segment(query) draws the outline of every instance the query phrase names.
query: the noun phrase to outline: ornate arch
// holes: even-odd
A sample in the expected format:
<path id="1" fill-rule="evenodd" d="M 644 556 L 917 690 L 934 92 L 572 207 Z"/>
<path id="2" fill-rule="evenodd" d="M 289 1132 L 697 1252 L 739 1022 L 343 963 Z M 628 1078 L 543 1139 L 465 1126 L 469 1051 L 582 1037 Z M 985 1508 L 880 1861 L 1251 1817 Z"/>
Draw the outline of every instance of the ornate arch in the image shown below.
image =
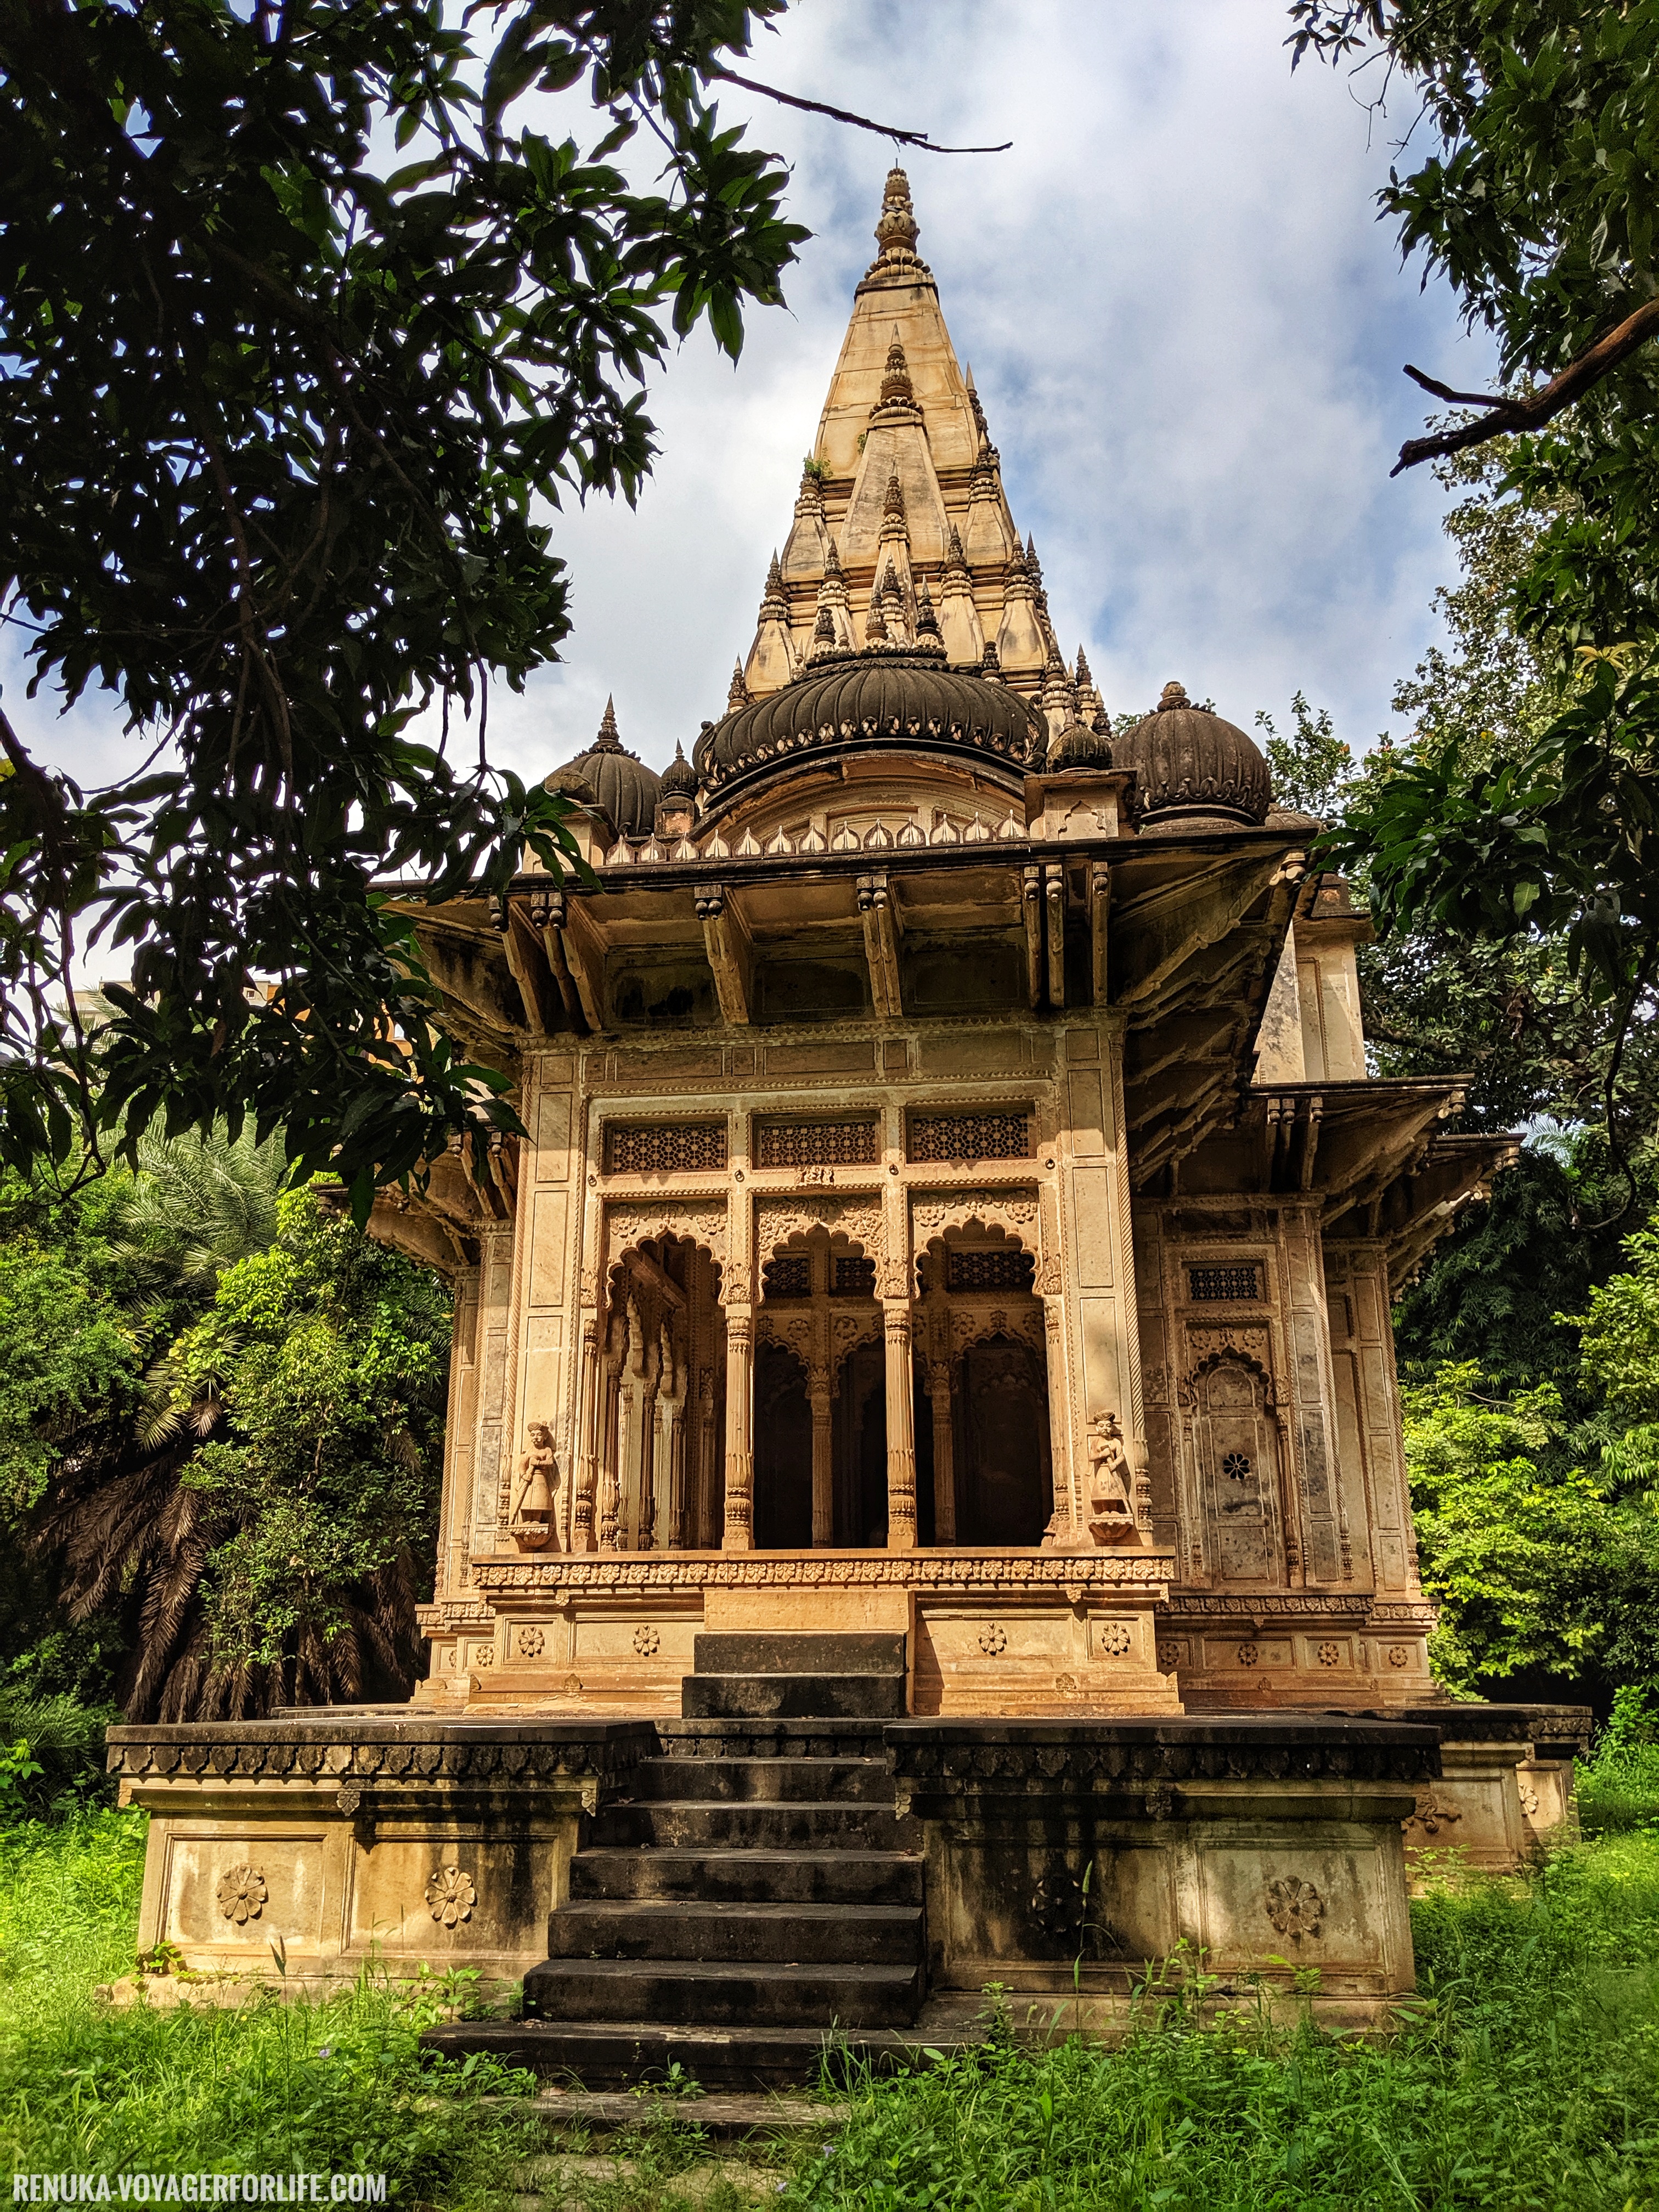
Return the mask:
<path id="1" fill-rule="evenodd" d="M 865 1256 L 880 1265 L 886 1255 L 882 1201 L 877 1194 L 853 1197 L 761 1198 L 756 1205 L 755 1243 L 757 1263 L 763 1265 L 781 1249 L 792 1244 L 805 1244 L 813 1231 L 821 1228 L 831 1236 L 842 1235 Z"/>
<path id="2" fill-rule="evenodd" d="M 645 1201 L 617 1201 L 606 1204 L 602 1279 L 609 1287 L 617 1268 L 647 1243 L 670 1237 L 704 1247 L 722 1269 L 727 1258 L 727 1218 L 725 1205 L 690 1202 L 680 1204 L 659 1199 Z"/>
<path id="3" fill-rule="evenodd" d="M 1197 1407 L 1199 1387 L 1204 1376 L 1227 1363 L 1237 1364 L 1256 1375 L 1263 1384 L 1265 1407 L 1284 1427 L 1284 1408 L 1280 1406 L 1273 1370 L 1265 1355 L 1267 1350 L 1264 1331 L 1259 1345 L 1253 1336 L 1231 1330 L 1216 1330 L 1205 1334 L 1222 1340 L 1202 1346 L 1195 1344 L 1190 1347 L 1200 1355 L 1182 1375 L 1177 1384 L 1177 1401 L 1188 1410 Z"/>
<path id="4" fill-rule="evenodd" d="M 1033 1258 L 1039 1292 L 1045 1287 L 1054 1270 L 1044 1263 L 1056 1260 L 1058 1255 L 1043 1252 L 1042 1208 L 1036 1189 L 981 1188 L 913 1197 L 910 1207 L 910 1240 L 913 1254 L 952 1230 L 1000 1230 L 1022 1246 Z"/>
<path id="5" fill-rule="evenodd" d="M 981 1310 L 953 1305 L 950 1316 L 951 1357 L 957 1357 L 975 1346 L 1000 1337 L 1024 1344 L 1047 1357 L 1045 1317 L 1039 1301 L 1033 1296 L 1027 1296 L 1018 1304 Z"/>

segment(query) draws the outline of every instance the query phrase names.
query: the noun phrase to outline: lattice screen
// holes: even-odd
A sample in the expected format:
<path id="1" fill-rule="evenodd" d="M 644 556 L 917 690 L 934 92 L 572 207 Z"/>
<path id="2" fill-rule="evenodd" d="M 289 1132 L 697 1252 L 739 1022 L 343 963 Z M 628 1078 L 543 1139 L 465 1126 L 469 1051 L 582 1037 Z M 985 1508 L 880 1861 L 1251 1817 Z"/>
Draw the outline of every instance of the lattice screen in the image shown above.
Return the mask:
<path id="1" fill-rule="evenodd" d="M 1261 1269 L 1256 1264 L 1223 1267 L 1189 1267 L 1189 1297 L 1194 1302 L 1254 1302 L 1261 1299 Z"/>
<path id="2" fill-rule="evenodd" d="M 811 1286 L 810 1255 L 799 1254 L 775 1258 L 766 1263 L 763 1272 L 763 1297 L 769 1298 L 806 1297 L 811 1294 Z"/>
<path id="3" fill-rule="evenodd" d="M 1032 1255 L 1019 1250 L 946 1249 L 946 1287 L 948 1291 L 1030 1291 L 1035 1273 Z"/>
<path id="4" fill-rule="evenodd" d="M 836 1258 L 833 1264 L 832 1294 L 838 1297 L 871 1297 L 875 1295 L 876 1276 L 875 1262 L 869 1258 L 855 1255 Z"/>
<path id="5" fill-rule="evenodd" d="M 870 1164 L 878 1158 L 877 1123 L 873 1116 L 854 1119 L 800 1122 L 762 1121 L 756 1127 L 756 1164 L 761 1168 Z"/>
<path id="6" fill-rule="evenodd" d="M 914 1162 L 940 1162 L 1029 1158 L 1033 1154 L 1031 1118 L 1028 1111 L 960 1115 L 915 1115 L 909 1119 L 908 1156 Z"/>
<path id="7" fill-rule="evenodd" d="M 609 1173 L 649 1173 L 724 1170 L 727 1159 L 727 1129 L 724 1121 L 644 1124 L 605 1123 L 604 1132 L 605 1166 Z"/>

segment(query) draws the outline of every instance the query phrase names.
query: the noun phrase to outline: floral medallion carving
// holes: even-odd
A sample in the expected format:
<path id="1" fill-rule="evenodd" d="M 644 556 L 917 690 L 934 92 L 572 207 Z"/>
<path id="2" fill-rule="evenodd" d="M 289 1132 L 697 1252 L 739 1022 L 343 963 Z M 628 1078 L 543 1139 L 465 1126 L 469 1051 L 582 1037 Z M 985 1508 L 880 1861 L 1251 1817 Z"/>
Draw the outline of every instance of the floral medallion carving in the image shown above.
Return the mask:
<path id="1" fill-rule="evenodd" d="M 1238 1664 L 1247 1668 L 1253 1668 L 1258 1664 L 1261 1656 L 1259 1647 L 1254 1643 L 1245 1643 L 1238 1645 L 1237 1656 Z"/>
<path id="2" fill-rule="evenodd" d="M 994 1623 L 984 1626 L 979 1631 L 977 1640 L 981 1650 L 986 1656 L 993 1657 L 1000 1656 L 1006 1649 L 1007 1638 L 1006 1631 L 1001 1625 Z"/>
<path id="3" fill-rule="evenodd" d="M 635 1628 L 632 1642 L 636 1654 L 641 1657 L 648 1657 L 656 1654 L 660 1647 L 660 1637 L 656 1626 L 646 1624 Z"/>
<path id="4" fill-rule="evenodd" d="M 1524 1816 L 1530 1821 L 1537 1819 L 1540 1808 L 1540 1799 L 1539 1790 L 1530 1783 L 1523 1782 L 1519 1784 L 1520 1801 Z"/>
<path id="5" fill-rule="evenodd" d="M 541 1655 L 545 1646 L 545 1633 L 539 1626 L 529 1625 L 520 1628 L 517 1634 L 518 1649 L 522 1656 L 532 1658 Z"/>
<path id="6" fill-rule="evenodd" d="M 226 1869 L 220 1876 L 216 1889 L 216 1904 L 224 1917 L 240 1927 L 260 1917 L 270 1893 L 262 1871 L 248 1864 Z"/>
<path id="7" fill-rule="evenodd" d="M 1417 1839 L 1435 1838 L 1461 1821 L 1462 1815 L 1460 1810 L 1439 1798 L 1430 1790 L 1419 1793 L 1412 1818 L 1403 1825 L 1408 1843 L 1413 1841 L 1412 1831 L 1417 1831 Z"/>
<path id="8" fill-rule="evenodd" d="M 1102 1630 L 1099 1638 L 1100 1648 L 1110 1657 L 1123 1657 L 1130 1652 L 1133 1641 L 1133 1632 L 1127 1624 L 1121 1622 L 1111 1622 Z"/>
<path id="9" fill-rule="evenodd" d="M 1318 1662 L 1322 1667 L 1334 1668 L 1340 1663 L 1342 1656 L 1342 1647 L 1336 1643 L 1325 1642 L 1316 1647 L 1316 1656 Z"/>
<path id="10" fill-rule="evenodd" d="M 494 1665 L 495 1658 L 494 1645 L 485 1644 L 476 1648 L 471 1656 L 471 1664 L 476 1668 L 487 1668 Z"/>
<path id="11" fill-rule="evenodd" d="M 1409 1664 L 1411 1655 L 1408 1647 L 1396 1644 L 1389 1648 L 1387 1654 L 1388 1662 L 1392 1668 L 1402 1669 Z"/>
<path id="12" fill-rule="evenodd" d="M 470 1875 L 458 1867 L 447 1866 L 434 1869 L 425 1887 L 425 1900 L 434 1922 L 451 1929 L 471 1917 L 477 1896 Z"/>
<path id="13" fill-rule="evenodd" d="M 1273 1927 L 1281 1936 L 1294 1942 L 1318 1936 L 1325 1908 L 1322 1895 L 1313 1885 L 1296 1877 L 1279 1877 L 1267 1883 L 1265 1898 L 1267 1915 Z"/>
<path id="14" fill-rule="evenodd" d="M 1173 1641 L 1164 1641 L 1158 1644 L 1156 1655 L 1158 1668 L 1166 1673 L 1176 1669 L 1181 1656 L 1181 1646 Z"/>

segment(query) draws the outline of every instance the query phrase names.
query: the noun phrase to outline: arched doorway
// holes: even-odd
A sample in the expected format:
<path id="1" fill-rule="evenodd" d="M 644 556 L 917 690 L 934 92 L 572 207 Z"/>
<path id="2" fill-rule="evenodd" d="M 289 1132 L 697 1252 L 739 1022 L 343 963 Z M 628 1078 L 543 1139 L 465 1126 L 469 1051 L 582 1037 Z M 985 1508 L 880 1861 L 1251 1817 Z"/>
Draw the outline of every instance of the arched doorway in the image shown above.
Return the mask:
<path id="1" fill-rule="evenodd" d="M 600 1551 L 706 1548 L 720 1543 L 724 1484 L 725 1316 L 719 1301 L 720 1266 L 706 1247 L 665 1229 L 630 1246 L 611 1267 L 600 1359 L 599 1402 L 595 1409 L 599 1448 L 594 1533 Z"/>
<path id="2" fill-rule="evenodd" d="M 918 1260 L 917 1370 L 920 1389 L 916 1420 L 918 1517 L 921 1540 L 943 1547 L 1017 1547 L 1040 1545 L 1054 1510 L 1047 1371 L 1047 1342 L 1042 1305 L 1034 1291 L 1034 1255 L 1013 1235 L 975 1219 L 933 1237 Z"/>
<path id="3" fill-rule="evenodd" d="M 1046 1376 L 1041 1354 L 1029 1344 L 1000 1334 L 965 1348 L 956 1389 L 959 1443 L 957 1542 L 994 1548 L 1039 1545 L 1053 1510 Z"/>
<path id="4" fill-rule="evenodd" d="M 819 1226 L 793 1235 L 763 1263 L 754 1373 L 754 1539 L 757 1548 L 854 1547 L 884 1543 L 886 1533 L 886 1437 L 881 1309 L 875 1297 L 875 1265 L 847 1235 Z"/>
<path id="5" fill-rule="evenodd" d="M 754 1462 L 753 1542 L 759 1549 L 803 1549 L 812 1542 L 812 1414 L 809 1397 L 807 1371 L 793 1346 L 763 1335 L 756 1346 L 753 1376 L 753 1443 Z"/>

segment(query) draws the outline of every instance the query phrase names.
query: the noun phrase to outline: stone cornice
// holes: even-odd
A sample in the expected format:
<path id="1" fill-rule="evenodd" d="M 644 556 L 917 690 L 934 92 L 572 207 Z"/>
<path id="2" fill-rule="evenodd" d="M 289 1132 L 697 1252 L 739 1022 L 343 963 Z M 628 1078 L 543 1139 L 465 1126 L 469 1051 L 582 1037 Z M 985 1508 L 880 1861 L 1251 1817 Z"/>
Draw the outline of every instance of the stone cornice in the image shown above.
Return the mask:
<path id="1" fill-rule="evenodd" d="M 737 1553 L 563 1554 L 544 1559 L 479 1559 L 471 1565 L 474 1587 L 495 1599 L 518 1596 L 554 1601 L 593 1595 L 654 1595 L 735 1588 L 883 1588 L 1018 1597 L 1035 1591 L 1078 1596 L 1125 1595 L 1162 1600 L 1175 1564 L 1171 1553 Z"/>
<path id="2" fill-rule="evenodd" d="M 883 1739 L 901 1790 L 927 1797 L 1095 1795 L 1221 1782 L 1416 1781 L 1439 1775 L 1438 1739 L 1432 1727 L 1324 1715 L 1074 1722 L 903 1721 L 888 1723 Z"/>
<path id="3" fill-rule="evenodd" d="M 549 1783 L 561 1778 L 604 1784 L 627 1774 L 640 1759 L 656 1755 L 656 1733 L 648 1722 L 569 1719 L 489 1722 L 368 1717 L 337 1707 L 324 1714 L 256 1721 L 118 1725 L 106 1731 L 108 1770 L 128 1781 L 276 1781 L 325 1784 L 364 1784 L 418 1788 L 434 1784 L 492 1785 Z"/>

